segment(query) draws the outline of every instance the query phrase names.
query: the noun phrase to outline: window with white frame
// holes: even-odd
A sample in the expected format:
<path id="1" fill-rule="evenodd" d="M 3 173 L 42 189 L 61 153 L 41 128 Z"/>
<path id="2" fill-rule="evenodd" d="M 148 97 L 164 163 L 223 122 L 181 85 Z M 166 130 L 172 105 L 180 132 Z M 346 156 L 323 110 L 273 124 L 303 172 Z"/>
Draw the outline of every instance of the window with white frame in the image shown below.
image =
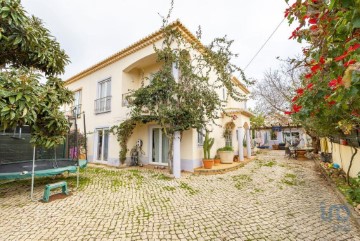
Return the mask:
<path id="1" fill-rule="evenodd" d="M 97 98 L 95 101 L 95 114 L 107 112 L 111 111 L 111 78 L 109 78 L 107 79 L 102 81 L 98 83 L 97 94 Z"/>
<path id="2" fill-rule="evenodd" d="M 76 116 L 80 115 L 81 111 L 81 101 L 82 95 L 82 91 L 81 89 L 74 92 L 74 100 L 72 109 L 72 113 Z"/>
<path id="3" fill-rule="evenodd" d="M 99 161 L 107 161 L 108 159 L 109 138 L 109 129 L 107 128 L 100 128 L 96 129 L 96 137 L 97 141 L 96 146 L 96 160 Z"/>
<path id="4" fill-rule="evenodd" d="M 202 129 L 198 131 L 197 134 L 197 140 L 198 146 L 203 146 L 204 142 L 204 130 Z"/>

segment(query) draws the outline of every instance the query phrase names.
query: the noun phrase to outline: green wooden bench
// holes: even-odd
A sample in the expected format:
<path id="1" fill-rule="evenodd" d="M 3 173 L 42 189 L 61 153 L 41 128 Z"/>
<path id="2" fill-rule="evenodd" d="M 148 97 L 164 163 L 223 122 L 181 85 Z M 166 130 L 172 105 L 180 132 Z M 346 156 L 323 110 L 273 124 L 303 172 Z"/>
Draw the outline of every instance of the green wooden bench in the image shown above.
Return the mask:
<path id="1" fill-rule="evenodd" d="M 53 189 L 60 188 L 61 186 L 62 190 L 62 193 L 68 195 L 68 190 L 67 183 L 66 181 L 62 181 L 60 182 L 59 182 L 51 184 L 47 184 L 45 187 L 43 199 L 46 203 L 47 202 L 49 201 L 50 191 Z"/>

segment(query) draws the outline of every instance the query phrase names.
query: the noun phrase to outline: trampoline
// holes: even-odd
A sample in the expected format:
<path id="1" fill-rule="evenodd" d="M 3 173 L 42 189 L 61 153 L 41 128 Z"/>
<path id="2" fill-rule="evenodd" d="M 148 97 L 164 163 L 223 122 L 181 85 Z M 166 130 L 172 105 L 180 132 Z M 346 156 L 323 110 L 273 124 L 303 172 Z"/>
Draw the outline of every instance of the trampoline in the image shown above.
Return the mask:
<path id="1" fill-rule="evenodd" d="M 34 176 L 42 177 L 61 174 L 65 172 L 74 173 L 77 171 L 77 161 L 70 159 L 58 159 L 56 160 L 43 159 L 35 161 L 34 172 Z M 2 164 L 0 166 L 0 180 L 9 179 L 17 179 L 30 178 L 32 175 L 32 167 L 33 163 L 32 159 L 27 161 L 13 162 Z M 87 160 L 79 160 L 79 167 L 82 168 L 86 167 L 87 163 Z"/>

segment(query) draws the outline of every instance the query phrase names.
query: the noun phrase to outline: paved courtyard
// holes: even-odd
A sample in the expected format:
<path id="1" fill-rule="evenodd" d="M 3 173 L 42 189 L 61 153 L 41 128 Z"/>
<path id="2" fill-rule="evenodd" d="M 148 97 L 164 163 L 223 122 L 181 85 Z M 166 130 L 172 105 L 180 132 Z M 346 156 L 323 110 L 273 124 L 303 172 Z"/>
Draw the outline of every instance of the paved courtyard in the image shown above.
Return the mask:
<path id="1" fill-rule="evenodd" d="M 283 152 L 273 151 L 264 153 L 242 168 L 228 173 L 210 176 L 195 176 L 188 173 L 179 180 L 168 179 L 162 171 L 141 169 L 127 170 L 107 169 L 90 167 L 83 176 L 80 189 L 68 197 L 47 203 L 29 201 L 29 181 L 4 184 L 0 186 L 0 240 L 174 240 L 345 240 L 360 240 L 360 232 L 349 217 L 343 214 L 327 216 L 330 206 L 339 204 L 339 200 L 321 177 L 312 161 L 299 161 L 283 159 Z M 37 199 L 41 198 L 44 185 L 39 179 L 34 193 Z"/>

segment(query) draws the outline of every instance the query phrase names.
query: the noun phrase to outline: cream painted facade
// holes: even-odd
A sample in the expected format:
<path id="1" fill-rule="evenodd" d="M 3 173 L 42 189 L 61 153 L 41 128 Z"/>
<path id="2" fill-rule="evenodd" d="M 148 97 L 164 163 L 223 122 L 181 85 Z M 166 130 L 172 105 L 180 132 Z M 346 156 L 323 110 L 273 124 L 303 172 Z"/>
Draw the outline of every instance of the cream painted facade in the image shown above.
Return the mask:
<path id="1" fill-rule="evenodd" d="M 346 174 L 348 171 L 348 166 L 349 168 L 351 158 L 354 152 L 354 148 L 353 148 L 349 146 L 336 143 L 332 143 L 327 137 L 327 141 L 328 151 L 332 153 L 332 159 L 333 163 L 337 163 L 344 171 Z M 354 157 L 351 168 L 349 174 L 350 177 L 357 177 L 358 173 L 360 173 L 360 148 L 357 148 L 358 150 L 357 154 Z M 321 146 L 321 151 L 324 152 L 324 146 Z"/>
<path id="2" fill-rule="evenodd" d="M 88 134 L 87 142 L 88 152 L 88 161 L 95 162 L 111 165 L 119 165 L 119 152 L 120 148 L 115 136 L 111 134 L 107 137 L 100 136 L 106 134 L 102 130 L 117 125 L 128 118 L 129 110 L 127 106 L 123 104 L 123 96 L 127 94 L 130 89 L 134 90 L 140 87 L 144 78 L 157 71 L 161 66 L 156 60 L 153 45 L 160 47 L 162 42 L 161 33 L 162 32 L 158 31 L 121 51 L 76 75 L 66 81 L 66 87 L 75 92 L 81 89 L 81 111 L 84 111 L 86 115 L 86 126 Z M 142 140 L 143 144 L 142 149 L 144 153 L 141 157 L 142 164 L 150 164 L 161 165 L 162 163 L 153 163 L 154 157 L 150 154 L 159 147 L 159 151 L 168 148 L 165 143 L 159 144 L 162 138 L 156 124 L 152 123 L 138 125 L 128 142 L 128 147 L 129 151 L 135 145 L 137 140 Z M 202 166 L 202 146 L 198 145 L 198 135 L 196 130 L 189 130 L 182 133 L 181 144 L 181 169 L 187 171 L 192 171 L 197 167 Z M 238 118 L 234 121 L 237 127 L 233 130 L 232 141 L 233 147 L 237 153 L 239 145 L 237 139 L 236 130 L 245 126 L 249 129 L 250 125 L 249 117 L 252 115 L 247 111 L 245 102 L 240 103 L 228 98 L 226 108 Z M 95 113 L 95 101 L 101 97 L 101 82 L 105 80 L 111 80 L 110 100 L 110 111 L 99 113 Z M 212 149 L 211 155 L 214 156 L 217 149 L 225 145 L 225 141 L 222 136 L 223 128 L 214 125 L 211 137 L 215 137 L 215 143 Z M 173 25 L 178 28 L 189 41 L 197 41 L 195 37 L 179 22 L 175 22 Z M 240 90 L 247 96 L 250 92 L 235 77 L 234 79 Z M 106 147 L 108 149 L 106 160 L 99 159 L 99 148 L 104 153 Z M 218 120 L 218 124 L 224 126 L 226 122 L 230 121 L 231 117 L 225 117 Z M 79 130 L 83 130 L 83 117 L 79 117 L 78 123 Z M 219 88 L 218 95 L 223 96 L 223 90 Z M 127 155 L 128 162 L 130 159 L 130 151 Z M 68 111 L 71 107 L 65 107 Z"/>

